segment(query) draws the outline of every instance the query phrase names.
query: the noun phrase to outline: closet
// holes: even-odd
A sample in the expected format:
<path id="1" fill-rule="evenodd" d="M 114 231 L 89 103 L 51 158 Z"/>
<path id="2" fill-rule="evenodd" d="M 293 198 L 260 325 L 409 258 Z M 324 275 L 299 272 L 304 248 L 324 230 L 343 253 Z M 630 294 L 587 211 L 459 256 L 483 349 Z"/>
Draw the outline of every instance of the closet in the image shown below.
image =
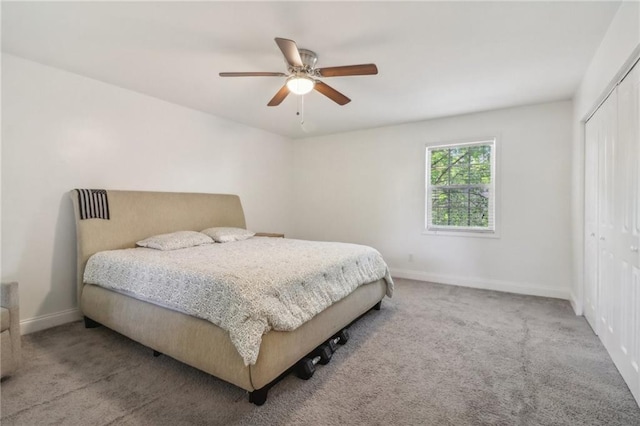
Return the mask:
<path id="1" fill-rule="evenodd" d="M 640 242 L 640 66 L 638 62 L 616 87 L 585 124 L 585 272 L 584 314 L 592 328 L 600 338 L 629 387 L 636 400 L 640 405 L 640 254 L 638 250 Z"/>

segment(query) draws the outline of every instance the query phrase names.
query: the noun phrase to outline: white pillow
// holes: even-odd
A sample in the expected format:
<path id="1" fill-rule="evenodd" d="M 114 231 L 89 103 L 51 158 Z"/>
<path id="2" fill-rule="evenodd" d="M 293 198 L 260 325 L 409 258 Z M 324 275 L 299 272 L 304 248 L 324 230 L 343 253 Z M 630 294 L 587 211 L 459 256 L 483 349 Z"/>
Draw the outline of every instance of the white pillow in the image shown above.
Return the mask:
<path id="1" fill-rule="evenodd" d="M 153 236 L 137 242 L 136 245 L 142 247 L 150 248 L 165 251 L 197 246 L 206 244 L 210 244 L 214 242 L 210 237 L 202 233 L 194 231 L 179 231 L 175 232 Z"/>
<path id="2" fill-rule="evenodd" d="M 222 243 L 245 240 L 254 236 L 255 233 L 242 228 L 226 227 L 211 227 L 200 232 L 207 235 L 212 238 L 215 242 Z"/>

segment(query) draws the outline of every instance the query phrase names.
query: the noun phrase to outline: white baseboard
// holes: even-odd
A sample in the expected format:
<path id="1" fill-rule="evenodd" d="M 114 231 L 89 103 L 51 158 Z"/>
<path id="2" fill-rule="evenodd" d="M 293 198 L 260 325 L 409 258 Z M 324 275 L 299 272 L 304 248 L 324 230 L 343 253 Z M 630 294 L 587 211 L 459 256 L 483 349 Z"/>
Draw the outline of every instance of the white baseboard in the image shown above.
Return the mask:
<path id="1" fill-rule="evenodd" d="M 580 303 L 578 299 L 573 292 L 570 293 L 570 297 L 569 300 L 573 309 L 577 316 L 582 316 L 583 314 L 582 303 Z"/>
<path id="2" fill-rule="evenodd" d="M 407 270 L 391 268 L 391 273 L 392 277 L 411 279 L 415 280 L 482 289 L 499 291 L 520 294 L 556 298 L 560 299 L 571 300 L 569 289 L 560 289 L 531 284 L 469 277 L 462 277 L 447 275 L 434 274 L 421 271 Z"/>
<path id="3" fill-rule="evenodd" d="M 82 318 L 80 311 L 76 308 L 67 310 L 23 320 L 20 321 L 20 330 L 22 335 L 31 333 L 53 327 L 78 320 Z"/>

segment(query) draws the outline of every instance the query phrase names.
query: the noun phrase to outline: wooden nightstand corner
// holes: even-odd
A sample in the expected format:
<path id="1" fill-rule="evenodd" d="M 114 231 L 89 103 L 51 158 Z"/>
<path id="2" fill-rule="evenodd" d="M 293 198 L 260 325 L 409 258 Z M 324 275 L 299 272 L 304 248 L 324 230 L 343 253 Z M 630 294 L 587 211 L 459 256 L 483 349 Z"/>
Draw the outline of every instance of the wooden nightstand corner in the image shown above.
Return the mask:
<path id="1" fill-rule="evenodd" d="M 256 235 L 254 236 L 261 237 L 266 237 L 279 238 L 283 238 L 286 236 L 282 233 L 271 233 L 259 232 L 254 234 Z"/>

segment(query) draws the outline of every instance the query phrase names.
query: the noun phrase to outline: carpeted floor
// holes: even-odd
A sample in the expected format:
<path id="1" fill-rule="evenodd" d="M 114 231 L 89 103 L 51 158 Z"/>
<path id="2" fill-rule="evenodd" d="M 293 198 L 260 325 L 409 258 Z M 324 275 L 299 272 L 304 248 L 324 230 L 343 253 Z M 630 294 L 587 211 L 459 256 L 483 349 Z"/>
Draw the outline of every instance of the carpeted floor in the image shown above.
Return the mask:
<path id="1" fill-rule="evenodd" d="M 371 311 L 350 329 L 351 340 L 336 352 L 330 365 L 320 366 L 312 380 L 303 381 L 291 375 L 271 389 L 267 403 L 259 408 L 247 401 L 247 392 L 164 356 L 154 359 L 150 350 L 103 327 L 85 330 L 80 321 L 23 337 L 24 364 L 21 370 L 1 384 L 1 425 L 182 425 L 197 424 L 298 425 L 368 424 L 435 425 L 640 425 L 640 410 L 604 348 L 582 317 L 576 317 L 566 301 L 431 284 L 398 279 L 394 299 L 384 299 L 382 311 Z"/>

